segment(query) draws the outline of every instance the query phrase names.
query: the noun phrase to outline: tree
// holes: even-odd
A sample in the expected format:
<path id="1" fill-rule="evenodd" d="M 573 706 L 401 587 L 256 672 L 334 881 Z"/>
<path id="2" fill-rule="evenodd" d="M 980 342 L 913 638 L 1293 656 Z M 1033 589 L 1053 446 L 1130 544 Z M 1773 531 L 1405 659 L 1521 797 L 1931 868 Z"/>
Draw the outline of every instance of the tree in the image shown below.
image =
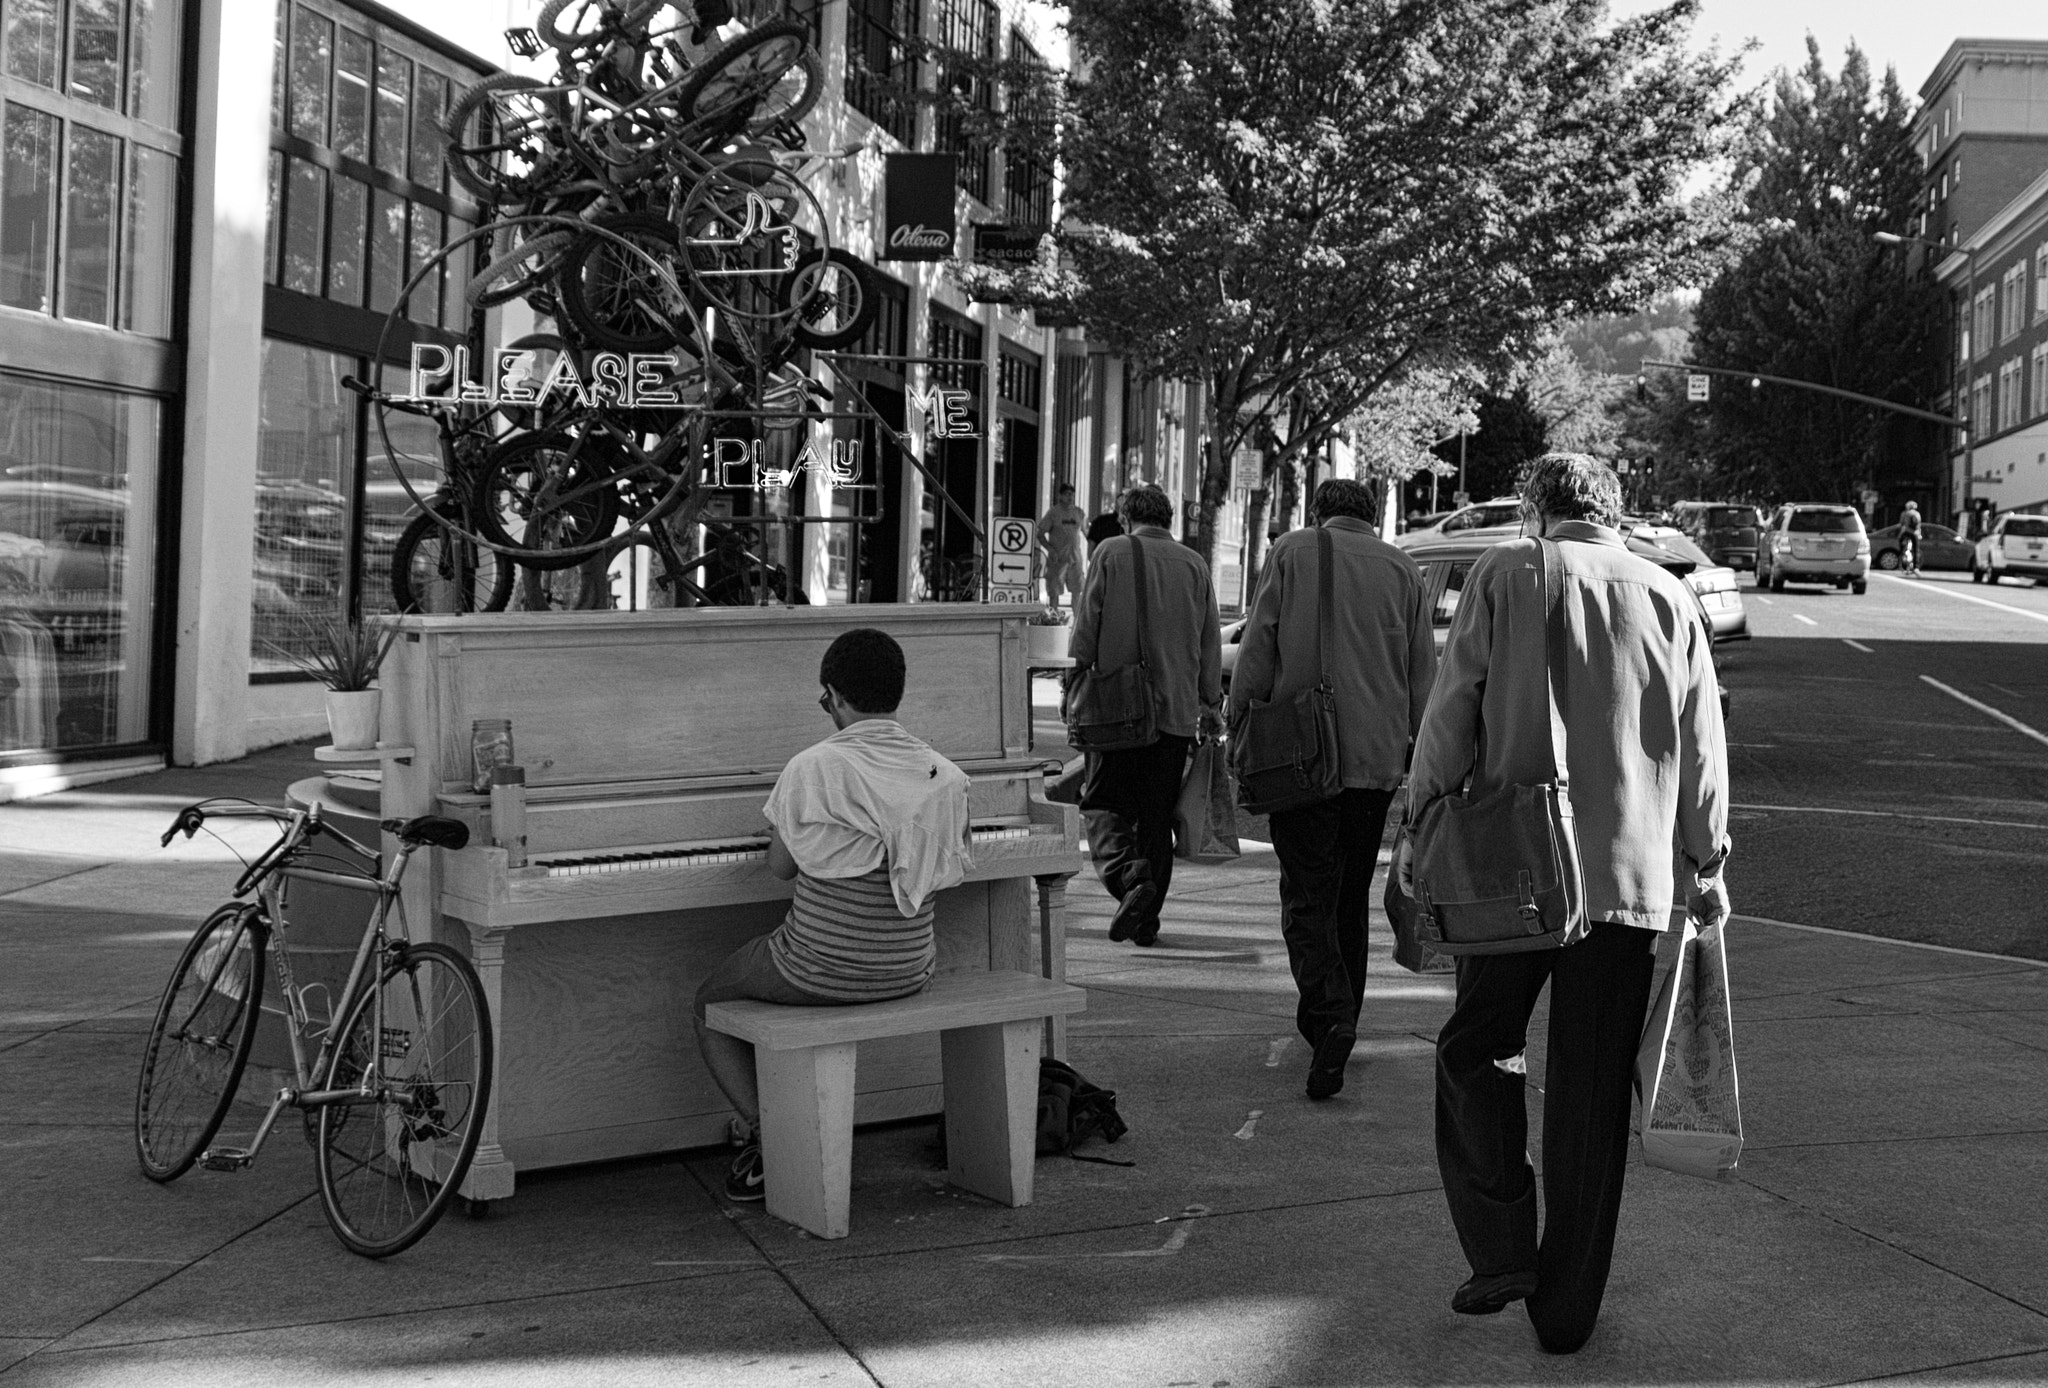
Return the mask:
<path id="1" fill-rule="evenodd" d="M 1690 168 L 1715 153 L 1732 117 L 1726 96 L 1732 64 L 1684 47 L 1696 0 L 1607 25 L 1601 0 L 1279 0 L 1229 6 L 1210 0 L 1074 0 L 1069 6 L 1075 65 L 1064 90 L 1059 132 L 1073 231 L 1064 241 L 1077 281 L 1069 308 L 1103 344 L 1158 374 L 1203 380 L 1209 411 L 1197 546 L 1209 558 L 1236 450 L 1264 440 L 1268 474 L 1323 445 L 1381 391 L 1413 370 L 1464 361 L 1499 366 L 1560 320 L 1636 308 L 1670 277 L 1698 271 L 1718 232 L 1679 192 Z"/>
<path id="2" fill-rule="evenodd" d="M 1921 168 L 1911 140 L 1911 106 L 1890 68 L 1874 92 L 1864 56 L 1850 45 L 1839 77 L 1829 74 L 1811 35 L 1803 71 L 1777 74 L 1773 101 L 1756 115 L 1740 147 L 1731 187 L 1740 197 L 1743 228 L 1736 257 L 1704 290 L 1694 315 L 1693 360 L 1809 381 L 1907 403 L 1931 397 L 1938 387 L 1943 298 L 1931 281 L 1908 274 L 1904 256 L 1873 241 L 1874 232 L 1904 230 L 1915 212 Z M 1858 483 L 1871 478 L 1894 440 L 1905 437 L 1883 410 L 1813 393 L 1716 379 L 1708 405 L 1659 412 L 1659 451 L 1701 458 L 1705 482 L 1720 495 L 1853 501 Z"/>

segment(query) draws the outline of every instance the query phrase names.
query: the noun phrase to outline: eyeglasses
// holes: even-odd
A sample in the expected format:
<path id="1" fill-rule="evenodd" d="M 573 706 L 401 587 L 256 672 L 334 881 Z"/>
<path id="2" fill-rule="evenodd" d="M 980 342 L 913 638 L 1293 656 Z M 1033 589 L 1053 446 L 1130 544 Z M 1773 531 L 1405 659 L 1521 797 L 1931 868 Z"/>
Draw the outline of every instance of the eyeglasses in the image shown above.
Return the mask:
<path id="1" fill-rule="evenodd" d="M 833 694 L 828 686 L 821 694 L 818 700 L 819 707 L 829 715 L 833 712 Z"/>

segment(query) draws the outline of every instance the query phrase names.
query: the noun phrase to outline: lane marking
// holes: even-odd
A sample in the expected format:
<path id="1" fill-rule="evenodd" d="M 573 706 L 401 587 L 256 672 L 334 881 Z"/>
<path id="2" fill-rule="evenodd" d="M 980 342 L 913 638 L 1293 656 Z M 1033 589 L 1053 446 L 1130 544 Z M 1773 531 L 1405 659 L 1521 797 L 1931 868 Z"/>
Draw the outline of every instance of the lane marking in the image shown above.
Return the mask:
<path id="1" fill-rule="evenodd" d="M 1272 1041 L 1269 1045 L 1268 1055 L 1265 1064 L 1266 1068 L 1276 1068 L 1280 1065 L 1281 1057 L 1290 1044 L 1291 1038 L 1284 1037 Z"/>
<path id="2" fill-rule="evenodd" d="M 1871 576 L 1890 582 L 1897 582 L 1921 592 L 1931 593 L 2004 611 L 2048 624 L 2048 614 L 2038 612 L 1965 593 L 1952 591 L 1945 585 L 1919 585 L 1910 581 L 1879 574 Z"/>
<path id="3" fill-rule="evenodd" d="M 1776 602 L 1772 599 L 1761 594 L 1754 594 L 1756 600 L 1768 606 L 1775 606 Z"/>
<path id="4" fill-rule="evenodd" d="M 1731 916 L 1733 920 L 1878 943 L 2038 968 L 2048 968 L 2048 962 L 2015 955 L 2007 955 L 1911 940 L 1900 939 L 1861 932 L 1782 921 L 1774 919 L 1736 913 Z"/>
<path id="5" fill-rule="evenodd" d="M 1254 1130 L 1258 1119 L 1263 1116 L 1263 1111 L 1255 1109 L 1250 1111 L 1248 1118 L 1241 1128 L 1233 1134 L 1235 1138 L 1248 1141 L 1253 1139 L 1255 1135 Z"/>
<path id="6" fill-rule="evenodd" d="M 1868 654 L 1874 654 L 1874 650 L 1870 647 L 1852 639 L 1846 638 L 1842 638 L 1845 644 L 1861 652 Z"/>
<path id="7" fill-rule="evenodd" d="M 1887 812 L 1831 807 L 1743 804 L 1731 802 L 1729 808 L 1736 810 L 1772 812 L 1814 813 L 1867 817 L 1901 818 L 1925 822 L 1942 822 L 1975 825 L 1987 827 L 2009 827 L 2038 830 L 2048 829 L 2048 823 L 2037 822 L 2003 821 L 1901 812 Z"/>
<path id="8" fill-rule="evenodd" d="M 1800 613 L 1793 613 L 1794 619 L 1805 623 L 1810 626 L 1817 626 L 1819 625 L 1815 620 Z"/>
<path id="9" fill-rule="evenodd" d="M 1923 673 L 1919 678 L 1925 683 L 1990 716 L 2047 747 L 2048 736 L 1998 709 L 1975 699 Z"/>

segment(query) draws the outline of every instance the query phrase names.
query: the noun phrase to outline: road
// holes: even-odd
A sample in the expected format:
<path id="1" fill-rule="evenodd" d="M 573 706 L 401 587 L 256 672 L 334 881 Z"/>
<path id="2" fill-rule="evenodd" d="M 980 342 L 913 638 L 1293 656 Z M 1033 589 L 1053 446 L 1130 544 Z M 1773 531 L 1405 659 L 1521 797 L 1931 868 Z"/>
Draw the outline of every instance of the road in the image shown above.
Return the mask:
<path id="1" fill-rule="evenodd" d="M 1736 851 L 1729 878 L 1738 913 L 2048 960 L 2048 587 L 1971 585 L 1966 575 L 1936 574 L 1915 581 L 1878 573 L 1863 596 L 1798 586 L 1777 594 L 1744 591 L 1753 641 L 1724 646 L 1724 676 L 1733 700 L 1729 731 Z"/>

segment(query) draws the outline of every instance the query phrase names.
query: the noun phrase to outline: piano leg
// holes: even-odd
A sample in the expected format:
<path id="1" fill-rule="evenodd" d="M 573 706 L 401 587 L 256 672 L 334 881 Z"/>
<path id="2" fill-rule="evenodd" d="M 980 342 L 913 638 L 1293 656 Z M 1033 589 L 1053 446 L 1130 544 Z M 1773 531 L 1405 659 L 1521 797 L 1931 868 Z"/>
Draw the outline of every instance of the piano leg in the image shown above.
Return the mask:
<path id="1" fill-rule="evenodd" d="M 511 1197 L 515 1187 L 515 1167 L 505 1154 L 499 1140 L 499 1118 L 502 1108 L 504 1059 L 506 1052 L 502 982 L 506 931 L 470 925 L 471 957 L 488 1002 L 494 1037 L 490 1099 L 477 1151 L 459 1193 L 466 1201 L 481 1202 Z"/>
<path id="2" fill-rule="evenodd" d="M 1073 874 L 1055 874 L 1036 877 L 1040 911 L 1040 952 L 1041 976 L 1063 983 L 1066 977 L 1065 936 L 1065 884 Z M 1062 1014 L 1045 1018 L 1044 1054 L 1064 1061 L 1066 1054 L 1066 1017 Z"/>

